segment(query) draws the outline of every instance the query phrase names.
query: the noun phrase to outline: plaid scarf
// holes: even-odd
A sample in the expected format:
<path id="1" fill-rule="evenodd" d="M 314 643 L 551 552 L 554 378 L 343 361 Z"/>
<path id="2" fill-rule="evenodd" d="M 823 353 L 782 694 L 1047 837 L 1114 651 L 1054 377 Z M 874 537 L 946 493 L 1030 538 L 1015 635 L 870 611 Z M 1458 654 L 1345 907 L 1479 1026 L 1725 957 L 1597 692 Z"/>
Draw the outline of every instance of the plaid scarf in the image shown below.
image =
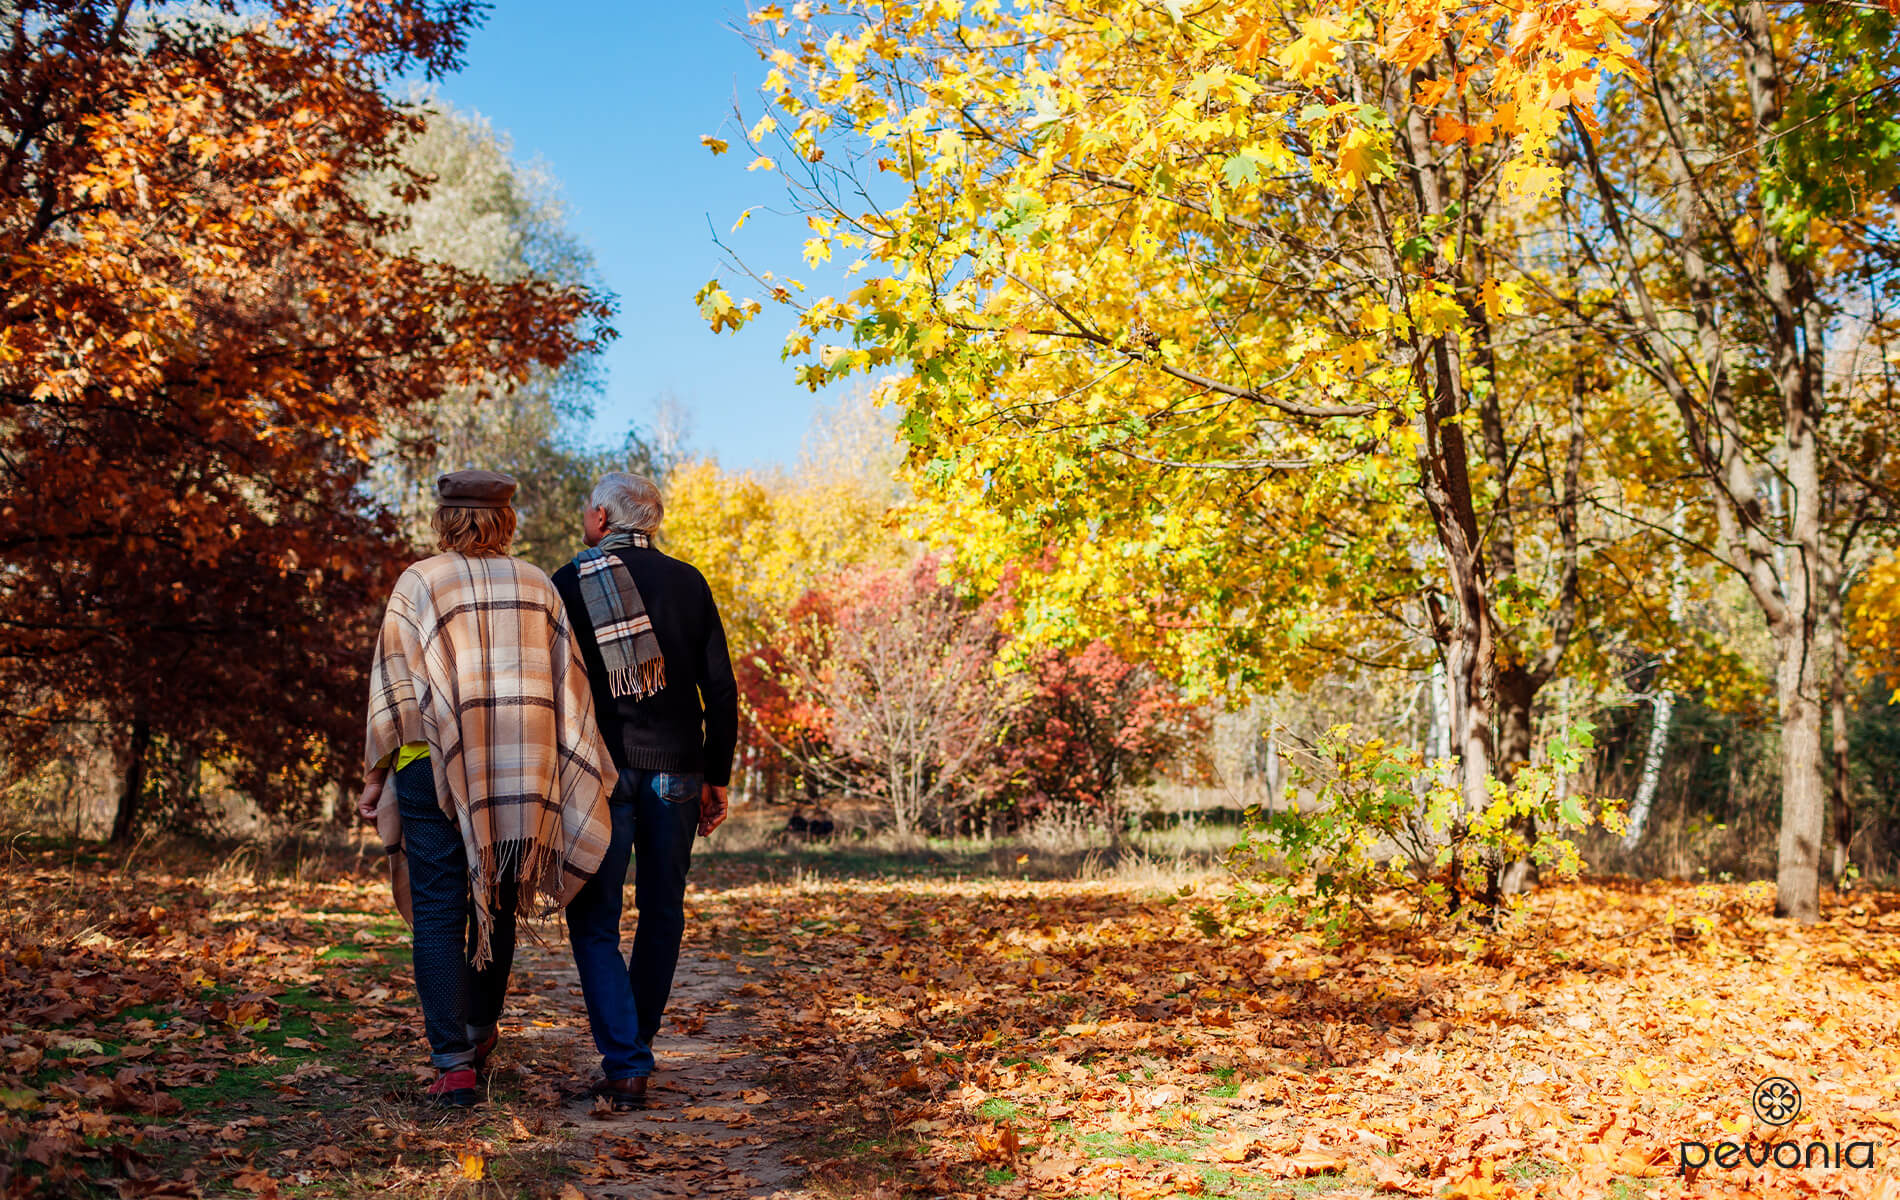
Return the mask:
<path id="1" fill-rule="evenodd" d="M 610 692 L 615 697 L 649 698 L 665 687 L 665 662 L 643 600 L 627 568 L 611 550 L 623 547 L 650 548 L 651 540 L 645 533 L 613 531 L 594 547 L 582 549 L 575 557 L 579 587 L 608 676 Z"/>

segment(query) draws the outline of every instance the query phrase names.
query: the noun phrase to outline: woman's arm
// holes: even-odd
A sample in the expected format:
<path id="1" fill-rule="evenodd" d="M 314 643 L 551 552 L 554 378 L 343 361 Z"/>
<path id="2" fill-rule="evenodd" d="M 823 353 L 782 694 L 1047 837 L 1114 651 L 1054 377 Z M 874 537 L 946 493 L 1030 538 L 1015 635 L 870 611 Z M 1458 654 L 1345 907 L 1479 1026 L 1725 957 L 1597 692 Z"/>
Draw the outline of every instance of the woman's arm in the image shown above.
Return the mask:
<path id="1" fill-rule="evenodd" d="M 387 766 L 378 766 L 367 772 L 364 787 L 357 806 L 357 813 L 364 821 L 372 823 L 376 821 L 379 802 L 389 771 Z"/>

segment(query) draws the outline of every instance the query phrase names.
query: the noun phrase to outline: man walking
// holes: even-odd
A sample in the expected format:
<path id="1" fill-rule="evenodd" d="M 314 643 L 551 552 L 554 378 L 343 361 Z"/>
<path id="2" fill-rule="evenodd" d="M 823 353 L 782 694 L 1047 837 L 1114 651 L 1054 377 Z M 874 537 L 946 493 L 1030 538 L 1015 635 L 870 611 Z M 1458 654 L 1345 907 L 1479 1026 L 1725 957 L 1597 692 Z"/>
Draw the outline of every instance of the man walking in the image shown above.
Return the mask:
<path id="1" fill-rule="evenodd" d="M 683 898 L 694 836 L 710 834 L 724 819 L 737 727 L 737 692 L 722 625 L 708 585 L 698 569 L 653 549 L 651 540 L 664 512 L 656 484 L 644 477 L 615 472 L 600 479 L 583 513 L 585 549 L 552 577 L 567 609 L 590 679 L 600 729 L 619 775 L 609 806 L 613 838 L 599 869 L 565 910 L 595 1045 L 602 1056 L 604 1080 L 592 1090 L 622 1111 L 643 1107 L 654 1060 L 652 1047 L 671 987 L 684 927 Z M 619 929 L 629 858 L 635 869 L 634 901 L 638 916 L 630 962 L 621 957 Z"/>

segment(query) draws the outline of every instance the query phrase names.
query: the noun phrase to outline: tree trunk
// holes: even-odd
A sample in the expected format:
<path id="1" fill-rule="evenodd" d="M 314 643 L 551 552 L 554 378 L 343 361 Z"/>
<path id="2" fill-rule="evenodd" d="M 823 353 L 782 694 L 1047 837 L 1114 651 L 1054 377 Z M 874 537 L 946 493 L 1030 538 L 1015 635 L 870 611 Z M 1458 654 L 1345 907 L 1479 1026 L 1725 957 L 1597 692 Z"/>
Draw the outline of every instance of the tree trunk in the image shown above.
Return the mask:
<path id="1" fill-rule="evenodd" d="M 1847 722 L 1847 652 L 1841 609 L 1846 583 L 1833 579 L 1829 593 L 1829 640 L 1832 652 L 1829 685 L 1829 703 L 1832 738 L 1831 751 L 1832 783 L 1831 795 L 1833 836 L 1830 877 L 1836 890 L 1842 890 L 1849 864 L 1854 822 L 1850 794 L 1849 759 L 1849 734 Z"/>
<path id="2" fill-rule="evenodd" d="M 1821 708 L 1815 696 L 1811 638 L 1803 627 L 1781 637 L 1777 681 L 1783 759 L 1781 821 L 1778 850 L 1776 915 L 1810 923 L 1819 919 L 1820 852 L 1824 833 L 1826 791 L 1821 762 Z"/>
<path id="3" fill-rule="evenodd" d="M 1509 781 L 1519 767 L 1529 763 L 1533 742 L 1533 706 L 1539 682 L 1520 666 L 1499 666 L 1496 671 L 1495 687 L 1499 727 L 1497 758 L 1502 777 Z"/>
<path id="4" fill-rule="evenodd" d="M 1464 814 L 1469 818 L 1489 807 L 1493 752 L 1489 687 L 1494 647 L 1485 569 L 1468 466 L 1467 444 L 1457 416 L 1464 409 L 1448 344 L 1441 337 L 1421 346 L 1419 367 L 1427 396 L 1420 413 L 1424 433 L 1419 453 L 1423 493 L 1445 556 L 1454 606 L 1446 655 L 1453 753 L 1457 755 Z"/>
<path id="5" fill-rule="evenodd" d="M 1628 829 L 1622 841 L 1625 851 L 1635 850 L 1641 842 L 1649 814 L 1659 787 L 1662 763 L 1666 755 L 1674 701 L 1673 693 L 1665 689 L 1652 696 L 1653 716 L 1637 790 L 1630 809 Z"/>
<path id="6" fill-rule="evenodd" d="M 1837 673 L 1830 702 L 1833 733 L 1832 756 L 1833 776 L 1832 799 L 1834 837 L 1830 877 L 1837 892 L 1843 888 L 1848 867 L 1853 829 L 1853 814 L 1849 790 L 1848 754 L 1849 748 L 1846 725 L 1845 685 Z"/>
<path id="7" fill-rule="evenodd" d="M 1432 663 L 1429 680 L 1431 713 L 1428 740 L 1428 758 L 1434 761 L 1447 760 L 1451 757 L 1450 738 L 1450 700 L 1443 656 L 1435 655 Z"/>
<path id="8" fill-rule="evenodd" d="M 1540 682 L 1520 665 L 1500 666 L 1495 669 L 1494 680 L 1499 726 L 1497 765 L 1500 777 L 1508 783 L 1530 759 L 1533 742 L 1533 705 Z M 1496 890 L 1501 897 L 1518 895 L 1528 891 L 1536 879 L 1536 867 L 1526 853 L 1499 865 Z M 1538 836 L 1534 817 L 1527 815 L 1515 821 L 1515 827 L 1529 845 L 1534 845 Z"/>
<path id="9" fill-rule="evenodd" d="M 123 786 L 119 799 L 110 838 L 111 843 L 122 844 L 129 840 L 135 826 L 145 782 L 147 761 L 151 738 L 149 722 L 142 718 L 133 721 Z"/>
<path id="10" fill-rule="evenodd" d="M 1785 570 L 1777 568 L 1784 611 L 1770 616 L 1778 653 L 1777 686 L 1782 727 L 1783 795 L 1777 869 L 1777 914 L 1806 922 L 1818 920 L 1820 859 L 1826 805 L 1821 750 L 1821 708 L 1817 691 L 1816 587 L 1825 569 L 1819 441 L 1822 395 L 1821 369 L 1826 340 L 1825 323 L 1808 262 L 1786 247 L 1770 225 L 1760 244 L 1764 262 L 1763 289 L 1772 319 L 1768 340 L 1782 411 L 1786 483 L 1792 502 L 1786 537 L 1775 541 L 1775 551 L 1794 550 Z M 1743 62 L 1755 128 L 1763 139 L 1773 139 L 1780 124 L 1784 92 L 1771 17 L 1763 0 L 1753 0 L 1739 11 Z"/>

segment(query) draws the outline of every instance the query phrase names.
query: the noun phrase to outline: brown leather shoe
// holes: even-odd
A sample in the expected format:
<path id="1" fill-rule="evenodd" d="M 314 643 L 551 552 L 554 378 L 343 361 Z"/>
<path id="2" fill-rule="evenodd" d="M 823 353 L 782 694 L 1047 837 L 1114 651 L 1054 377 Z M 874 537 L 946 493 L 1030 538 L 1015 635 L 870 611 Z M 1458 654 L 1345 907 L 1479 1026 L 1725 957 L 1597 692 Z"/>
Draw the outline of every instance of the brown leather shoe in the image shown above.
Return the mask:
<path id="1" fill-rule="evenodd" d="M 615 1111 L 635 1111 L 647 1107 L 648 1077 L 641 1076 L 617 1080 L 605 1080 L 591 1088 L 588 1094 L 594 1097 L 607 1099 Z"/>

